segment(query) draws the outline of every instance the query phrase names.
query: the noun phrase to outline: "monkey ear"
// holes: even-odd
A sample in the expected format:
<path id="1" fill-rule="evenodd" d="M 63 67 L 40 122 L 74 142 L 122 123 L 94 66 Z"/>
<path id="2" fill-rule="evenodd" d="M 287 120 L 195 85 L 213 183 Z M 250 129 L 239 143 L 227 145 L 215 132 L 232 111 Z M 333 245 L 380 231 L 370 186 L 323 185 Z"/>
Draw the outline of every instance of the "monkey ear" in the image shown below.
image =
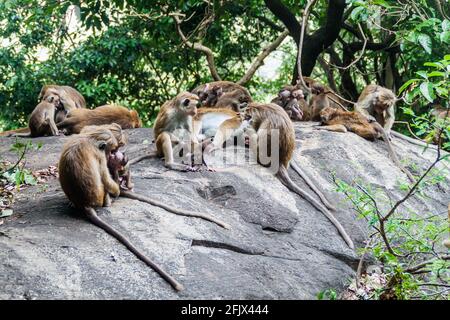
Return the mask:
<path id="1" fill-rule="evenodd" d="M 186 98 L 185 100 L 184 98 L 182 105 L 183 103 L 183 106 L 187 107 L 189 105 L 190 101 L 190 99 Z"/>

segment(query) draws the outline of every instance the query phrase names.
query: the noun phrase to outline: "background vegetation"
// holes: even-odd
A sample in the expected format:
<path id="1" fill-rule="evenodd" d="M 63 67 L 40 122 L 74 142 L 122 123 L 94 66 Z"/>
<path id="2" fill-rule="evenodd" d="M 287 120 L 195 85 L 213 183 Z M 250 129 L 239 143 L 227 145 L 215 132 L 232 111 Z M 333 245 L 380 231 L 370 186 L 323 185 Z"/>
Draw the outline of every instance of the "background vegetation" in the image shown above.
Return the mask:
<path id="1" fill-rule="evenodd" d="M 147 0 L 82 0 L 5 0 L 0 3 L 0 105 L 0 131 L 25 125 L 29 114 L 36 104 L 41 85 L 52 83 L 71 85 L 80 90 L 92 107 L 107 103 L 116 102 L 139 110 L 147 125 L 151 125 L 160 104 L 181 90 L 188 90 L 201 83 L 213 80 L 204 54 L 184 44 L 177 30 L 174 16 L 180 13 L 181 29 L 189 41 L 201 43 L 212 50 L 218 75 L 225 80 L 238 81 L 267 44 L 275 40 L 286 28 L 289 35 L 273 55 L 279 58 L 281 66 L 270 64 L 275 70 L 257 73 L 246 85 L 259 100 L 268 100 L 276 94 L 280 85 L 296 80 L 296 56 L 301 27 L 301 16 L 306 0 L 242 0 L 238 1 L 212 0 L 165 1 Z M 350 100 L 355 101 L 363 86 L 369 83 L 378 83 L 397 91 L 406 81 L 417 77 L 425 62 L 441 60 L 448 51 L 450 40 L 449 2 L 445 1 L 429 1 L 347 0 L 325 1 L 316 1 L 307 25 L 303 51 L 302 68 L 304 75 L 313 75 Z M 434 92 L 431 87 L 431 93 L 413 104 L 416 114 L 423 114 L 430 110 L 431 101 L 447 104 L 449 99 L 441 101 L 442 93 Z M 398 108 L 398 118 L 411 119 Z M 407 131 L 401 124 L 399 130 Z"/>
<path id="2" fill-rule="evenodd" d="M 108 103 L 118 103 L 139 111 L 146 125 L 150 126 L 163 102 L 182 90 L 190 90 L 199 84 L 219 79 L 241 82 L 247 86 L 257 101 L 269 101 L 283 84 L 297 81 L 298 69 L 296 65 L 305 0 L 245 0 L 237 1 L 215 0 L 155 1 L 151 0 L 2 0 L 0 4 L 0 131 L 27 125 L 27 117 L 36 105 L 41 85 L 54 83 L 74 86 L 85 96 L 89 106 L 93 107 Z M 411 133 L 404 124 L 397 124 L 396 130 L 424 138 L 438 137 L 444 149 L 449 149 L 450 128 L 448 120 L 433 121 L 430 115 L 431 108 L 438 104 L 449 109 L 450 39 L 450 2 L 440 0 L 343 0 L 325 1 L 315 1 L 306 29 L 301 62 L 302 74 L 319 79 L 347 99 L 355 101 L 365 84 L 377 83 L 395 91 L 401 99 L 397 106 L 396 118 L 411 124 Z M 449 229 L 445 213 L 429 213 L 403 212 L 400 204 L 412 197 L 426 197 L 426 189 L 435 186 L 448 190 L 445 180 L 449 170 L 437 165 L 449 159 L 439 148 L 436 160 L 418 178 L 417 183 L 398 185 L 405 197 L 395 203 L 380 189 L 372 188 L 357 181 L 349 183 L 335 178 L 336 189 L 345 195 L 361 218 L 366 219 L 373 233 L 362 251 L 361 265 L 366 255 L 375 259 L 384 268 L 376 287 L 360 291 L 371 279 L 359 269 L 354 284 L 354 297 L 361 299 L 449 299 L 449 255 L 442 251 L 441 241 Z M 27 150 L 35 147 L 29 143 L 16 143 L 11 147 L 18 153 L 17 164 L 5 163 L 0 164 L 0 186 L 9 183 L 19 185 L 36 183 L 28 170 L 20 164 Z M 339 297 L 332 288 L 319 294 L 319 299 Z M 262 68 L 258 59 L 275 49 Z M 254 74 L 248 72 L 253 65 L 260 69 Z M 9 199 L 3 206 L 9 208 Z"/>

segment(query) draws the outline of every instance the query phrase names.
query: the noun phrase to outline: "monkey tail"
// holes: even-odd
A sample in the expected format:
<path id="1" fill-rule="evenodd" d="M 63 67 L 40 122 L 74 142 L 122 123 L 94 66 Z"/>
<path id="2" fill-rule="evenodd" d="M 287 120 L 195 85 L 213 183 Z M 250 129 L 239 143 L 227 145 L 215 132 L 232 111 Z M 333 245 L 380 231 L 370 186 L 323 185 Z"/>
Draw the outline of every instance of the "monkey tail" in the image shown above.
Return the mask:
<path id="1" fill-rule="evenodd" d="M 156 264 L 138 250 L 127 238 L 110 226 L 110 225 L 99 218 L 96 212 L 93 208 L 85 208 L 85 212 L 90 221 L 95 225 L 108 233 L 115 238 L 124 245 L 134 254 L 141 260 L 156 271 L 163 278 L 172 286 L 175 290 L 180 291 L 184 289 L 184 287 L 158 265 Z"/>
<path id="2" fill-rule="evenodd" d="M 410 180 L 411 182 L 415 182 L 415 178 L 414 177 L 409 170 L 406 169 L 400 162 L 395 151 L 392 146 L 392 144 L 387 135 L 383 127 L 379 124 L 377 122 L 373 122 L 372 125 L 376 127 L 377 131 L 379 131 L 380 132 L 383 139 L 386 143 L 387 145 L 389 154 L 394 163 L 405 173 Z"/>
<path id="3" fill-rule="evenodd" d="M 226 229 L 230 229 L 230 225 L 226 223 L 221 221 L 210 215 L 205 213 L 197 213 L 181 209 L 178 209 L 143 195 L 138 194 L 134 192 L 123 190 L 121 190 L 121 196 L 140 201 L 148 203 L 152 205 L 160 207 L 168 211 L 178 215 L 200 218 L 214 223 Z"/>
<path id="4" fill-rule="evenodd" d="M 133 164 L 137 163 L 145 159 L 153 158 L 157 157 L 157 151 L 152 151 L 151 153 L 140 156 L 139 156 L 128 161 L 128 164 L 132 165 Z"/>
<path id="5" fill-rule="evenodd" d="M 278 177 L 285 186 L 305 199 L 311 204 L 325 215 L 333 224 L 337 229 L 347 244 L 351 249 L 354 249 L 354 245 L 353 242 L 343 227 L 330 211 L 329 211 L 322 205 L 299 187 L 290 179 L 287 169 L 283 166 L 281 166 L 277 174 Z"/>
<path id="6" fill-rule="evenodd" d="M 329 210 L 336 211 L 336 208 L 328 201 L 324 195 L 318 188 L 316 185 L 306 173 L 298 164 L 293 161 L 291 161 L 290 165 L 303 179 L 307 184 L 317 195 L 321 200 L 322 202 Z"/>

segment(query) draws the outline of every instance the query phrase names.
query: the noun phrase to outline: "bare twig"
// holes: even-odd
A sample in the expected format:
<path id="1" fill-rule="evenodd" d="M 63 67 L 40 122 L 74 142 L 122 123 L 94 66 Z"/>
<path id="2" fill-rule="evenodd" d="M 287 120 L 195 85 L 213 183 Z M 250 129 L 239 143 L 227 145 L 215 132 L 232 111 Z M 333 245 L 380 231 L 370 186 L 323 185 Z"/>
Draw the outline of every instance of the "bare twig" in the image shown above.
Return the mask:
<path id="1" fill-rule="evenodd" d="M 182 22 L 179 17 L 184 15 L 180 14 L 175 14 L 171 14 L 175 22 L 177 30 L 182 40 L 185 45 L 194 49 L 194 50 L 199 51 L 205 54 L 211 75 L 215 81 L 221 81 L 221 78 L 218 73 L 215 64 L 214 56 L 213 51 L 209 48 L 200 43 L 194 42 L 189 41 L 186 37 L 181 29 L 181 24 Z"/>
<path id="2" fill-rule="evenodd" d="M 264 47 L 262 51 L 257 57 L 243 77 L 236 83 L 242 85 L 243 85 L 247 83 L 253 76 L 259 67 L 261 67 L 263 64 L 264 59 L 280 45 L 285 38 L 289 35 L 289 31 L 288 30 L 284 30 L 275 40 L 265 47 Z"/>
<path id="3" fill-rule="evenodd" d="M 317 1 L 318 0 L 308 0 L 308 1 L 304 10 L 302 18 L 302 21 L 300 37 L 298 48 L 298 51 L 297 64 L 299 81 L 307 92 L 308 92 L 310 97 L 311 92 L 310 88 L 307 86 L 303 78 L 301 63 L 303 46 L 305 31 L 307 23 L 311 8 L 312 8 Z"/>

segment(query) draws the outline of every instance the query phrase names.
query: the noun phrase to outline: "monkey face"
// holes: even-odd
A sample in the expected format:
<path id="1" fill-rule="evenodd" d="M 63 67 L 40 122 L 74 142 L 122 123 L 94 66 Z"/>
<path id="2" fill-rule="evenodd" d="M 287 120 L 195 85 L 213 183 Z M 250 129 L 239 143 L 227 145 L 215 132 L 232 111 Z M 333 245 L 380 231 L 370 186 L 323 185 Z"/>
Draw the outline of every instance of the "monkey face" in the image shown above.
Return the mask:
<path id="1" fill-rule="evenodd" d="M 199 101 L 198 96 L 193 94 L 187 93 L 182 93 L 177 99 L 178 102 L 177 106 L 180 111 L 189 116 L 195 116 L 197 113 L 197 107 L 201 106 L 201 102 Z"/>
<path id="2" fill-rule="evenodd" d="M 322 123 L 325 123 L 331 120 L 332 119 L 335 112 L 335 109 L 334 109 L 330 107 L 326 107 L 320 111 L 320 119 Z"/>

